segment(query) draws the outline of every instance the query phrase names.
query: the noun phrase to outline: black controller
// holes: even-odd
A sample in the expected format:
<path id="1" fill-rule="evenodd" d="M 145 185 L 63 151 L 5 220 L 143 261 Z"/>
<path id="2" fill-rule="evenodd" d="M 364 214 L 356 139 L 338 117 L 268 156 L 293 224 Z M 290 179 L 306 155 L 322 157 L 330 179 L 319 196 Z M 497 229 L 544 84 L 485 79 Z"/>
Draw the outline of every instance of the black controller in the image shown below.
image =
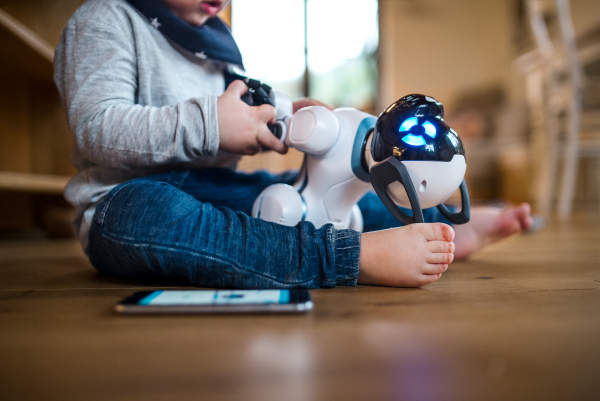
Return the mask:
<path id="1" fill-rule="evenodd" d="M 265 104 L 268 104 L 275 107 L 275 95 L 270 86 L 257 80 L 239 76 L 239 79 L 243 81 L 247 85 L 249 89 L 241 98 L 244 102 L 251 106 L 257 106 Z M 281 139 L 283 133 L 279 124 L 267 124 L 268 127 L 275 136 L 279 139 Z"/>
<path id="2" fill-rule="evenodd" d="M 260 105 L 267 104 L 271 105 L 275 107 L 275 99 L 274 94 L 271 87 L 266 84 L 261 83 L 260 81 L 248 78 L 244 78 L 243 81 L 245 82 L 249 89 L 242 97 L 242 100 L 246 103 L 251 106 L 256 106 Z"/>

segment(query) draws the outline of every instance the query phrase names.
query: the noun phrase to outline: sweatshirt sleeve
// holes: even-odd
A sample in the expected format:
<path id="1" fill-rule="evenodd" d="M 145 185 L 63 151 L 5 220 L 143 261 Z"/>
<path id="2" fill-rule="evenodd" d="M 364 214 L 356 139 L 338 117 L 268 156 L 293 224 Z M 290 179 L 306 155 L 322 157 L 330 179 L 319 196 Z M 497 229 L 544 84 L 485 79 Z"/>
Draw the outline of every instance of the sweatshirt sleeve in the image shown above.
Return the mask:
<path id="1" fill-rule="evenodd" d="M 84 158 L 95 164 L 123 169 L 189 162 L 202 157 L 214 156 L 217 152 L 219 144 L 216 96 L 207 96 L 190 99 L 171 106 L 155 107 L 136 104 L 137 82 L 137 64 L 135 43 L 132 32 L 123 32 L 105 23 L 88 21 L 84 24 L 69 23 L 63 31 L 60 43 L 55 52 L 55 81 L 61 96 L 76 146 Z"/>

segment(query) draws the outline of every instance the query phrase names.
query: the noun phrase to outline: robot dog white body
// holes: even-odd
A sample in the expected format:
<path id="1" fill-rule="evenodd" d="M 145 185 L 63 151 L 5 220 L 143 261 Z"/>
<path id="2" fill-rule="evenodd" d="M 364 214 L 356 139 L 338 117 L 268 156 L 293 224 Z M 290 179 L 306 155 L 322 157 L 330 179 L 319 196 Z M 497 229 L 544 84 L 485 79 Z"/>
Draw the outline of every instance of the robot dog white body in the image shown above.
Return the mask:
<path id="1" fill-rule="evenodd" d="M 369 182 L 362 181 L 354 173 L 351 160 L 357 131 L 363 119 L 374 124 L 375 117 L 355 109 L 345 108 L 332 111 L 320 106 L 312 106 L 299 111 L 292 117 L 287 118 L 288 130 L 283 142 L 306 154 L 305 159 L 297 180 L 293 187 L 285 184 L 275 184 L 265 189 L 259 196 L 254 204 L 252 215 L 261 219 L 291 226 L 303 220 L 310 221 L 317 227 L 331 222 L 338 229 L 350 228 L 362 232 L 363 224 L 362 215 L 356 204 L 372 187 Z"/>
<path id="2" fill-rule="evenodd" d="M 363 218 L 357 203 L 368 191 L 373 189 L 369 177 L 369 171 L 376 163 L 371 156 L 371 135 L 377 120 L 374 116 L 352 108 L 342 108 L 332 111 L 322 106 L 313 106 L 302 109 L 291 116 L 291 101 L 284 95 L 277 94 L 277 123 L 282 134 L 281 140 L 305 154 L 305 158 L 297 180 L 293 186 L 285 184 L 274 184 L 262 191 L 253 205 L 252 216 L 291 227 L 302 221 L 310 221 L 317 227 L 330 223 L 337 229 L 352 229 L 360 232 L 363 228 Z M 443 163 L 432 161 L 404 161 L 412 182 L 421 184 L 417 189 L 417 196 L 423 207 L 432 207 L 448 199 L 462 183 L 466 167 L 464 156 L 456 154 L 450 162 Z M 403 185 L 395 181 L 387 187 L 395 204 L 410 208 L 411 204 Z"/>

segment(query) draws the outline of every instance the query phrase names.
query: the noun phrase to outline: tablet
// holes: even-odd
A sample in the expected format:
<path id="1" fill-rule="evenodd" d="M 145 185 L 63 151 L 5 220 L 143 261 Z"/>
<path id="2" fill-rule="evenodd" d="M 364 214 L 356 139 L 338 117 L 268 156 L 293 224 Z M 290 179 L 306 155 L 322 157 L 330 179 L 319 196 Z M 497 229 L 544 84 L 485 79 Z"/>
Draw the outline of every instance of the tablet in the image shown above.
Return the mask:
<path id="1" fill-rule="evenodd" d="M 191 314 L 254 313 L 304 313 L 312 310 L 313 306 L 310 293 L 306 290 L 285 290 L 162 290 L 137 292 L 116 304 L 114 309 L 117 313 L 126 314 Z"/>

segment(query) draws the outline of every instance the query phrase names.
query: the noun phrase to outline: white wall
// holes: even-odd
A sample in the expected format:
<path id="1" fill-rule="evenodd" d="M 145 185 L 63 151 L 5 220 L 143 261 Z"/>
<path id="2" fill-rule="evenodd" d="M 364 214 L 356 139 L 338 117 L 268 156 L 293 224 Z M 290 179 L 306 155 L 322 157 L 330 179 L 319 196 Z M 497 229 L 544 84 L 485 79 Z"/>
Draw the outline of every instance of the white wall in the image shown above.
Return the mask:
<path id="1" fill-rule="evenodd" d="M 380 42 L 381 56 L 380 99 L 379 110 L 396 99 L 410 93 L 424 93 L 436 98 L 451 108 L 453 99 L 459 91 L 497 82 L 505 84 L 510 99 L 517 99 L 523 97 L 523 80 L 511 70 L 511 63 L 517 55 L 511 42 L 515 0 L 380 0 Z M 600 0 L 572 0 L 571 5 L 575 28 L 579 31 L 596 21 L 600 23 Z"/>

